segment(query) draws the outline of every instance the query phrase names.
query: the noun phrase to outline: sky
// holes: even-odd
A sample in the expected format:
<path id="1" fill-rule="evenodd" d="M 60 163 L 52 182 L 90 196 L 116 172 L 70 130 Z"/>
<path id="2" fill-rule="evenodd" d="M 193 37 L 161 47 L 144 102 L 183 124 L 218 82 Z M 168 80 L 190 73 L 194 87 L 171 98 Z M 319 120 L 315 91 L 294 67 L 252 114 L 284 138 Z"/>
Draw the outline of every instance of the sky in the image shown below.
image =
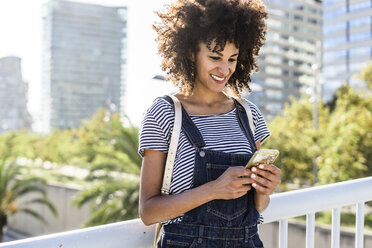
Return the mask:
<path id="1" fill-rule="evenodd" d="M 135 125 L 139 125 L 142 119 L 143 114 L 157 96 L 167 94 L 174 90 L 173 85 L 157 80 L 152 80 L 153 76 L 162 73 L 160 67 L 161 59 L 157 53 L 155 38 L 155 33 L 152 29 L 152 24 L 156 19 L 155 10 L 160 10 L 165 3 L 171 2 L 171 0 L 132 1 L 128 0 L 75 0 L 73 1 L 99 4 L 109 6 L 128 6 L 128 70 L 125 100 L 125 111 Z M 0 0 L 0 57 L 11 56 L 19 56 L 22 60 L 22 72 L 24 80 L 29 83 L 29 110 L 35 118 L 40 114 L 41 71 L 42 32 L 42 4 L 48 0 Z"/>

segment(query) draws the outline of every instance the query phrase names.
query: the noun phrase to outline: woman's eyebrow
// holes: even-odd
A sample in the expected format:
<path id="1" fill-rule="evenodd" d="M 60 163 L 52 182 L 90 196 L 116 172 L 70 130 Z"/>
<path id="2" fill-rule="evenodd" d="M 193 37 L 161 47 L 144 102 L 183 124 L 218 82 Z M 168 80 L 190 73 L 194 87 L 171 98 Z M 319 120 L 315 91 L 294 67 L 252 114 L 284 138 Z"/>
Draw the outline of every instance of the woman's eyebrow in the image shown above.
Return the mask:
<path id="1" fill-rule="evenodd" d="M 213 51 L 212 53 L 215 53 L 219 55 L 219 56 L 223 56 L 223 54 L 217 51 Z M 240 53 L 236 53 L 230 56 L 231 57 L 238 56 L 239 54 Z"/>

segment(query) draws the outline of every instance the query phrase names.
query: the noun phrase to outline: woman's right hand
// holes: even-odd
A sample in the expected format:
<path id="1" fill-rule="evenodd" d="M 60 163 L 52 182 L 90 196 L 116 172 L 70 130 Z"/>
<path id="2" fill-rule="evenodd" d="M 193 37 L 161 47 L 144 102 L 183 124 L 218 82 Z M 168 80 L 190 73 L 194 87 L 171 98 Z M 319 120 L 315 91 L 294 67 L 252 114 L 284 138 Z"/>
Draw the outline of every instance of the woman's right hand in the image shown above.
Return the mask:
<path id="1" fill-rule="evenodd" d="M 208 183 L 210 185 L 212 194 L 214 199 L 226 199 L 224 200 L 234 199 L 238 198 L 246 194 L 251 188 L 250 184 L 254 182 L 254 180 L 250 178 L 251 171 L 242 166 L 236 166 L 232 167 L 229 167 L 220 177 L 215 180 Z"/>

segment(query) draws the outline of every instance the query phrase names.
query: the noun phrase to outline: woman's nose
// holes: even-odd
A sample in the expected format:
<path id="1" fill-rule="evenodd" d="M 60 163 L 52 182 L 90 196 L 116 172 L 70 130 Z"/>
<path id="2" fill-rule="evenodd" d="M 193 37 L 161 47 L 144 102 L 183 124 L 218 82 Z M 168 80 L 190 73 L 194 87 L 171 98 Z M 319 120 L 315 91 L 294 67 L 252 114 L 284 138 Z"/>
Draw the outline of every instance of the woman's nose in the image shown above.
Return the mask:
<path id="1" fill-rule="evenodd" d="M 229 73 L 229 65 L 226 63 L 221 63 L 219 67 L 219 71 L 223 74 L 226 75 Z"/>

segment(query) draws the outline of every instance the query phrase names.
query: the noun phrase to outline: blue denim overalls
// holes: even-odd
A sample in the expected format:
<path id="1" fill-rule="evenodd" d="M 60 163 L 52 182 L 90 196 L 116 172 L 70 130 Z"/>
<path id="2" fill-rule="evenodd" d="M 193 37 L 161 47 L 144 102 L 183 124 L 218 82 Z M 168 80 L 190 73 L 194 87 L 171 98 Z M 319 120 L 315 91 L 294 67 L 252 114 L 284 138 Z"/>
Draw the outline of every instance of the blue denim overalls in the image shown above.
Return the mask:
<path id="1" fill-rule="evenodd" d="M 220 248 L 225 247 L 242 247 L 253 248 L 264 247 L 257 233 L 257 222 L 259 215 L 254 206 L 254 187 L 247 194 L 239 198 L 231 200 L 214 200 L 200 206 L 184 214 L 182 222 L 170 224 L 164 226 L 164 234 L 161 247 L 203 247 L 207 248 L 216 247 Z M 230 166 L 245 166 L 253 154 L 233 154 L 205 149 L 205 143 L 201 134 L 183 107 L 182 108 L 182 130 L 189 141 L 195 149 L 195 161 L 194 170 L 193 187 L 197 187 L 201 185 L 216 179 Z M 249 142 L 254 153 L 257 150 L 244 108 L 235 99 L 237 117 L 241 127 Z M 164 97 L 166 100 L 171 102 L 170 98 Z"/>

